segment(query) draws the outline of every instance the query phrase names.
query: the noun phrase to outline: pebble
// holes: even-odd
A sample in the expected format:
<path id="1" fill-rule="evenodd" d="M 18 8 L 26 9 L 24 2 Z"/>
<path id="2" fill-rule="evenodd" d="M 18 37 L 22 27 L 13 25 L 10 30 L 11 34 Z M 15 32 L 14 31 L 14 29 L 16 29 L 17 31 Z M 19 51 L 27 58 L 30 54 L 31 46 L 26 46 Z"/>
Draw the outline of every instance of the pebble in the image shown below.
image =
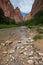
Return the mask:
<path id="1" fill-rule="evenodd" d="M 25 64 L 24 61 L 23 64 Z"/>
<path id="2" fill-rule="evenodd" d="M 43 62 L 41 61 L 38 62 L 40 63 L 38 64 L 43 65 Z"/>
<path id="3" fill-rule="evenodd" d="M 13 57 L 15 56 L 10 55 L 10 59 L 11 57 L 13 61 L 15 58 Z"/>
<path id="4" fill-rule="evenodd" d="M 27 53 L 25 52 L 22 53 L 25 55 L 27 55 Z"/>
<path id="5" fill-rule="evenodd" d="M 33 65 L 34 61 L 32 60 L 28 60 L 27 62 L 32 65 Z"/>
<path id="6" fill-rule="evenodd" d="M 20 51 L 20 54 L 23 54 L 23 51 Z"/>
<path id="7" fill-rule="evenodd" d="M 39 65 L 39 63 L 36 59 L 35 61 L 35 65 Z"/>
<path id="8" fill-rule="evenodd" d="M 34 60 L 36 58 L 33 57 L 29 57 L 29 59 Z"/>
<path id="9" fill-rule="evenodd" d="M 43 53 L 40 53 L 39 51 L 39 55 L 43 56 Z"/>
<path id="10" fill-rule="evenodd" d="M 6 41 L 5 44 L 7 45 L 13 43 L 12 41 Z"/>
<path id="11" fill-rule="evenodd" d="M 23 45 L 21 48 L 22 49 L 24 49 Z"/>
<path id="12" fill-rule="evenodd" d="M 25 51 L 27 51 L 27 48 L 25 48 Z"/>
<path id="13" fill-rule="evenodd" d="M 29 54 L 29 56 L 33 55 L 34 52 L 32 50 Z"/>
<path id="14" fill-rule="evenodd" d="M 16 50 L 11 50 L 7 53 L 14 53 L 15 51 Z"/>
<path id="15" fill-rule="evenodd" d="M 1 43 L 2 46 L 5 46 L 5 43 Z"/>
<path id="16" fill-rule="evenodd" d="M 35 40 L 31 39 L 30 41 L 33 42 Z"/>
<path id="17" fill-rule="evenodd" d="M 28 39 L 29 40 L 31 40 L 30 36 Z"/>
<path id="18" fill-rule="evenodd" d="M 19 43 L 21 43 L 20 39 L 18 42 Z"/>
<path id="19" fill-rule="evenodd" d="M 17 49 L 21 48 L 19 47 L 18 45 Z"/>
<path id="20" fill-rule="evenodd" d="M 11 62 L 14 60 L 10 59 Z"/>

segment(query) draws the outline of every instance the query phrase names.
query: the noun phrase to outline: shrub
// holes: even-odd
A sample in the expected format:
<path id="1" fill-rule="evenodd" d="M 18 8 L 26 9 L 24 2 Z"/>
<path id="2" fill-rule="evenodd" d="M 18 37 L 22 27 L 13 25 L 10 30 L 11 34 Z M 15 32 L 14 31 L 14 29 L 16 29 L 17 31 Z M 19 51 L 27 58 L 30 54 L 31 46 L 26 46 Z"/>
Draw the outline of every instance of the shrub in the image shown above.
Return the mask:
<path id="1" fill-rule="evenodd" d="M 43 34 L 43 29 L 38 28 L 38 30 L 37 28 L 38 33 Z"/>
<path id="2" fill-rule="evenodd" d="M 35 35 L 33 38 L 34 40 L 41 39 L 43 38 L 43 36 L 38 34 L 39 35 Z"/>

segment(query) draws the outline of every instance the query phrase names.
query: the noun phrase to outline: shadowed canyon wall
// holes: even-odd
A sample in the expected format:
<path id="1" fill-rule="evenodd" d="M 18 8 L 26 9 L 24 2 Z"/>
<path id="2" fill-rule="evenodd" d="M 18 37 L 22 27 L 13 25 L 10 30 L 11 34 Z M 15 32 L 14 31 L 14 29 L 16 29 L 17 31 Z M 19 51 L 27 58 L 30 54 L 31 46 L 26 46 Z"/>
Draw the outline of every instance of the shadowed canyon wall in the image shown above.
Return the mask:
<path id="1" fill-rule="evenodd" d="M 31 15 L 34 16 L 38 11 L 43 10 L 43 0 L 35 0 L 31 11 Z"/>

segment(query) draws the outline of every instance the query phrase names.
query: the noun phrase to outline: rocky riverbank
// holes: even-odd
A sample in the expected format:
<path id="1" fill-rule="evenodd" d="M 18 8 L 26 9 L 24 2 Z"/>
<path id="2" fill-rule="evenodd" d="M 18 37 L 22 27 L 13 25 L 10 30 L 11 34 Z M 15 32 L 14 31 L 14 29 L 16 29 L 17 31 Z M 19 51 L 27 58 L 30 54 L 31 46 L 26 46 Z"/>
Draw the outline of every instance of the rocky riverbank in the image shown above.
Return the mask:
<path id="1" fill-rule="evenodd" d="M 31 30 L 24 26 L 20 27 L 21 28 L 17 27 L 19 28 L 9 30 L 8 35 L 9 33 L 10 38 L 7 39 L 0 42 L 0 65 L 43 65 L 43 53 L 40 49 L 39 47 L 35 46 L 35 41 L 33 39 L 34 34 L 35 35 Z M 6 35 L 8 30 L 3 30 L 5 31 L 1 30 L 0 32 L 3 31 L 1 34 L 4 32 L 4 35 L 6 31 Z"/>

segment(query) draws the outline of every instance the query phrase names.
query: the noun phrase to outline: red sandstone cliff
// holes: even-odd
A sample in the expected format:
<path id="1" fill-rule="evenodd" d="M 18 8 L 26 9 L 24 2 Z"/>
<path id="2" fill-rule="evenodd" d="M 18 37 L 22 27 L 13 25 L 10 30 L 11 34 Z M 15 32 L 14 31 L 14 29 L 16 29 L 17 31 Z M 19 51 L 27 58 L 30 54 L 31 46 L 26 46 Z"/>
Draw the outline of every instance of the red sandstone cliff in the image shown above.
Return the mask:
<path id="1" fill-rule="evenodd" d="M 9 17 L 13 19 L 17 22 L 21 22 L 22 20 L 22 18 L 19 8 L 14 9 L 14 8 L 11 3 L 10 0 L 0 0 L 0 9 L 1 7 L 4 12 L 4 15 L 7 17 Z"/>
<path id="2" fill-rule="evenodd" d="M 34 2 L 32 8 L 31 13 L 25 16 L 24 19 L 24 20 L 28 20 L 33 17 L 37 12 L 38 14 L 38 11 L 43 10 L 43 0 L 34 0 Z"/>
<path id="3" fill-rule="evenodd" d="M 31 15 L 33 16 L 39 11 L 43 9 L 43 0 L 35 0 L 32 8 Z"/>
<path id="4" fill-rule="evenodd" d="M 29 20 L 31 18 L 31 14 L 32 13 L 28 14 L 24 17 L 24 21 Z"/>

